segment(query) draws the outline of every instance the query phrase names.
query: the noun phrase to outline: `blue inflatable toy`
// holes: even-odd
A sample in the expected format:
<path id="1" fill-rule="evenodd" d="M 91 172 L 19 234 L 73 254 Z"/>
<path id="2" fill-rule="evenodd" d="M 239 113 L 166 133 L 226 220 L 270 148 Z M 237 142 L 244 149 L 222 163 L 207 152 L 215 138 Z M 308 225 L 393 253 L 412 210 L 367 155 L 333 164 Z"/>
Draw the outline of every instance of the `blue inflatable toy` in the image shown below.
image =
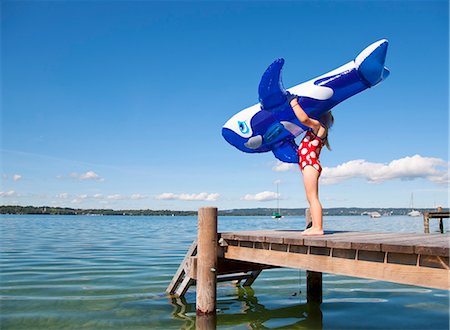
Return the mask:
<path id="1" fill-rule="evenodd" d="M 285 90 L 282 83 L 281 72 L 285 59 L 278 59 L 270 65 L 263 75 L 259 85 L 259 103 L 243 110 L 236 114 L 226 122 L 222 129 L 222 134 L 226 141 L 240 150 L 249 153 L 259 153 L 272 151 L 277 159 L 290 163 L 298 163 L 297 145 L 294 139 L 310 128 L 302 125 L 295 115 L 288 101 L 289 93 L 297 95 L 299 104 L 310 117 L 318 120 L 335 106 L 346 99 L 382 81 L 389 75 L 389 71 L 384 65 L 388 45 L 388 41 L 384 39 L 374 43 L 365 49 L 352 61 L 332 71 L 306 82 Z"/>

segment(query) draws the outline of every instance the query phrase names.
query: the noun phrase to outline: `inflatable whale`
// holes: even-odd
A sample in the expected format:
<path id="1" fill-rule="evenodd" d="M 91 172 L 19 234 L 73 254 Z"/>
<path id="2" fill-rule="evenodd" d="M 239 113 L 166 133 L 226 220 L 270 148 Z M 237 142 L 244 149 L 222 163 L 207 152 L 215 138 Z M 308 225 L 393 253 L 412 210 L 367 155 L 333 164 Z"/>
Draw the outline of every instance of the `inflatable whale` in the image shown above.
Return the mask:
<path id="1" fill-rule="evenodd" d="M 284 162 L 293 163 L 298 163 L 297 145 L 294 138 L 311 128 L 301 124 L 295 115 L 288 101 L 288 97 L 293 94 L 298 96 L 298 103 L 309 116 L 320 121 L 321 117 L 339 103 L 352 96 L 383 81 L 389 75 L 389 71 L 384 65 L 388 45 L 388 41 L 384 39 L 374 43 L 366 48 L 352 61 L 330 72 L 286 90 L 283 86 L 281 74 L 285 59 L 278 59 L 269 66 L 261 78 L 258 91 L 260 103 L 245 109 L 236 114 L 225 123 L 222 129 L 222 134 L 225 140 L 243 152 L 252 153 L 273 152 L 276 158 Z"/>

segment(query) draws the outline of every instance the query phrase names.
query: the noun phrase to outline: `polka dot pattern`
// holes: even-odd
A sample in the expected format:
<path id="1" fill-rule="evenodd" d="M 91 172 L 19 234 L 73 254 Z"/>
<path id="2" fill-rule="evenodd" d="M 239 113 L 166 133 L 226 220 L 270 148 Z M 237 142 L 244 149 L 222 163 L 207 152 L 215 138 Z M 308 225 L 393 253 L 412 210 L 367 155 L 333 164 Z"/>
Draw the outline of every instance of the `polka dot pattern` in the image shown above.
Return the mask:
<path id="1" fill-rule="evenodd" d="M 319 160 L 320 152 L 323 146 L 323 143 L 320 138 L 319 138 L 309 131 L 306 134 L 302 141 L 298 150 L 300 160 L 299 164 L 302 171 L 308 164 L 318 171 L 319 171 L 319 176 L 322 170 Z"/>

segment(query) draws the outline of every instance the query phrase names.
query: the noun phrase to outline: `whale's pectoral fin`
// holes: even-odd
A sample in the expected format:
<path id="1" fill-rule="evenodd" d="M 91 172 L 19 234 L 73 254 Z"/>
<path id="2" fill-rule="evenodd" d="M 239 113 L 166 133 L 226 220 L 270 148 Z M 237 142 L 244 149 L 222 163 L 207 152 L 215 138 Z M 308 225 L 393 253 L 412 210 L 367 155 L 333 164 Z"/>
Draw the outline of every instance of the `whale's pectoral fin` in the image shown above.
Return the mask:
<path id="1" fill-rule="evenodd" d="M 263 109 L 271 111 L 278 107 L 286 102 L 287 92 L 283 86 L 281 74 L 282 68 L 284 64 L 284 59 L 281 58 L 274 61 L 266 70 L 261 79 L 258 90 L 259 96 L 259 100 L 263 108 Z"/>
<path id="2" fill-rule="evenodd" d="M 282 141 L 279 145 L 275 146 L 272 150 L 276 158 L 283 162 L 290 163 L 298 163 L 299 159 L 297 151 L 298 147 L 293 139 L 288 141 L 284 140 L 286 141 Z"/>

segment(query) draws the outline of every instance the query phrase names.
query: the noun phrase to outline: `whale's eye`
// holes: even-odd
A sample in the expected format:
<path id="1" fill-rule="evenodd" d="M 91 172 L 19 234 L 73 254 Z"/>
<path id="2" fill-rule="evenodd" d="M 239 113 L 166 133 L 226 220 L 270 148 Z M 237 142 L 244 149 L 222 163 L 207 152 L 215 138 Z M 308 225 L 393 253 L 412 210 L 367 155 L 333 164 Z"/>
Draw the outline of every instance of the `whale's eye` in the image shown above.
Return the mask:
<path id="1" fill-rule="evenodd" d="M 244 121 L 242 121 L 244 122 L 238 121 L 238 125 L 241 132 L 241 133 L 246 134 L 249 132 L 249 128 L 246 122 Z"/>

